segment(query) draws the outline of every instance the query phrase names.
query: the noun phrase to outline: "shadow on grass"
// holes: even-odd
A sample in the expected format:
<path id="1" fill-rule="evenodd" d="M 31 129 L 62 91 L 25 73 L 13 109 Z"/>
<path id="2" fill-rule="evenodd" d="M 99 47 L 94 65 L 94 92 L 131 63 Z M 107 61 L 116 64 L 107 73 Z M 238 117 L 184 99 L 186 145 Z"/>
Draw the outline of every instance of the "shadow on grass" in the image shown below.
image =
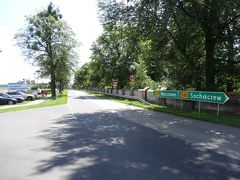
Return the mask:
<path id="1" fill-rule="evenodd" d="M 41 132 L 40 138 L 46 141 L 50 142 L 50 146 L 41 150 L 58 153 L 51 158 L 42 160 L 36 168 L 35 174 L 43 174 L 49 172 L 55 168 L 65 168 L 72 171 L 67 180 L 75 180 L 79 179 L 84 180 L 141 180 L 178 179 L 182 180 L 187 179 L 214 179 L 219 180 L 223 179 L 238 178 L 240 174 L 240 170 L 235 168 L 240 162 L 230 158 L 223 154 L 218 154 L 210 150 L 202 151 L 198 150 L 186 142 L 158 132 L 119 117 L 112 113 L 97 112 L 90 114 L 77 114 L 65 116 L 55 121 L 54 127 Z"/>

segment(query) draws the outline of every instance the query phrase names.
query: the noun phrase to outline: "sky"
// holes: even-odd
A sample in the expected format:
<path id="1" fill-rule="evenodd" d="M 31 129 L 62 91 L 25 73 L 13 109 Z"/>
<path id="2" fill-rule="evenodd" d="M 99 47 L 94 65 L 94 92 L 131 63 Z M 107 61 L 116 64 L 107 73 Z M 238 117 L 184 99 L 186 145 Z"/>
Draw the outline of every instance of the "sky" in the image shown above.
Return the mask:
<path id="1" fill-rule="evenodd" d="M 32 15 L 43 9 L 46 9 L 50 1 L 50 0 L 4 0 L 0 0 L 0 48 L 2 51 L 0 54 L 0 84 L 4 84 L 16 82 L 20 80 L 26 79 L 35 80 L 38 82 L 43 82 L 47 80 L 38 80 L 35 72 L 38 68 L 33 66 L 28 62 L 26 61 L 24 56 L 22 56 L 19 47 L 15 46 L 15 41 L 13 40 L 14 34 L 18 32 L 19 29 L 24 28 L 25 20 L 25 16 Z M 63 16 L 63 18 L 69 25 L 73 30 L 77 38 L 80 43 L 79 54 L 79 66 L 89 61 L 89 57 L 91 53 L 90 49 L 91 45 L 102 32 L 102 28 L 98 19 L 97 10 L 97 0 L 51 0 L 51 1 L 55 5 L 59 8 L 60 12 Z"/>

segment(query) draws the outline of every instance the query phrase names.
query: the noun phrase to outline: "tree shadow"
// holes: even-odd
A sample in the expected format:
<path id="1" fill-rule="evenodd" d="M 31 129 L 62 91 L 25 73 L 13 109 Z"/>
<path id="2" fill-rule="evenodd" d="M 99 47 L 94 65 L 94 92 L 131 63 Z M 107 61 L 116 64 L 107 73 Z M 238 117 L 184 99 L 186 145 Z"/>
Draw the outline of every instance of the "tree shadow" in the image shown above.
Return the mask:
<path id="1" fill-rule="evenodd" d="M 80 179 L 89 180 L 137 180 L 182 179 L 214 179 L 219 180 L 223 179 L 240 178 L 240 170 L 237 168 L 240 162 L 229 157 L 223 154 L 219 154 L 210 150 L 202 151 L 197 149 L 189 143 L 132 122 L 118 116 L 117 113 L 124 113 L 120 111 L 116 113 L 97 112 L 90 114 L 78 114 L 68 115 L 56 120 L 54 127 L 48 129 L 40 133 L 40 138 L 46 141 L 50 142 L 50 146 L 40 150 L 55 152 L 56 156 L 42 160 L 36 168 L 35 174 L 44 174 L 56 168 L 67 168 L 72 170 L 68 180 L 74 180 Z"/>
<path id="2" fill-rule="evenodd" d="M 86 95 L 82 96 L 83 95 L 73 98 L 75 99 L 88 100 L 102 100 L 102 99 L 96 96 L 92 96 L 88 95 L 90 96 Z"/>

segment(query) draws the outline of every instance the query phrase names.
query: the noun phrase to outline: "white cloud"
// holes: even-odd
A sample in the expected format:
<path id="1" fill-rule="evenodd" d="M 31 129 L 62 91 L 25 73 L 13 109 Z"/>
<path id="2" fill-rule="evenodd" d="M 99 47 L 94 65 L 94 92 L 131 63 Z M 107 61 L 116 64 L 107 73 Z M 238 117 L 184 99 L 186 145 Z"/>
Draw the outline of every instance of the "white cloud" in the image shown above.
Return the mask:
<path id="1" fill-rule="evenodd" d="M 0 54 L 0 63 L 1 61 L 0 70 L 0 83 L 3 84 L 1 83 L 15 82 L 19 80 L 30 78 L 34 79 L 34 73 L 36 69 L 36 68 L 31 66 L 29 63 L 25 62 L 23 57 L 22 57 L 19 49 L 15 46 L 14 45 L 13 36 L 14 38 L 14 30 L 13 30 L 9 28 L 0 27 L 0 40 L 1 38 L 0 45 L 2 51 Z"/>
<path id="2" fill-rule="evenodd" d="M 3 17 L 0 22 L 0 48 L 3 50 L 0 54 L 0 84 L 5 83 L 11 82 L 15 82 L 19 80 L 28 78 L 32 79 L 37 78 L 33 75 L 37 68 L 32 66 L 28 63 L 24 61 L 24 58 L 21 54 L 19 48 L 13 45 L 14 44 L 13 37 L 17 30 L 24 26 L 24 22 L 23 20 L 25 15 L 30 15 L 36 13 L 36 10 L 40 10 L 47 7 L 47 4 L 51 1 L 47 0 L 42 1 L 28 0 L 21 0 L 21 4 L 17 5 L 19 6 L 16 10 L 9 8 L 12 12 L 7 12 L 7 14 L 2 14 L 0 11 L 0 16 L 2 17 L 7 15 L 12 17 L 8 17 L 10 21 L 6 21 Z M 90 48 L 92 43 L 102 31 L 100 24 L 97 17 L 97 0 L 52 0 L 53 3 L 59 7 L 60 11 L 63 15 L 63 19 L 67 21 L 67 22 L 76 34 L 77 38 L 81 44 L 79 51 L 79 57 L 81 66 L 85 62 L 89 61 L 89 57 L 91 53 Z M 17 0 L 4 1 L 9 3 L 14 4 L 18 2 Z M 1 1 L 0 5 L 4 8 L 2 4 L 1 5 Z M 20 7 L 22 4 L 23 8 Z"/>
<path id="3" fill-rule="evenodd" d="M 90 48 L 92 43 L 102 31 L 102 29 L 98 20 L 97 13 L 97 5 L 96 0 L 87 0 L 89 1 L 81 0 L 68 0 L 62 1 L 64 0 L 53 0 L 53 3 L 59 6 L 60 11 L 63 15 L 63 17 L 72 28 L 75 33 L 81 44 L 80 51 L 80 63 L 82 64 L 89 60 L 88 59 L 90 55 Z"/>

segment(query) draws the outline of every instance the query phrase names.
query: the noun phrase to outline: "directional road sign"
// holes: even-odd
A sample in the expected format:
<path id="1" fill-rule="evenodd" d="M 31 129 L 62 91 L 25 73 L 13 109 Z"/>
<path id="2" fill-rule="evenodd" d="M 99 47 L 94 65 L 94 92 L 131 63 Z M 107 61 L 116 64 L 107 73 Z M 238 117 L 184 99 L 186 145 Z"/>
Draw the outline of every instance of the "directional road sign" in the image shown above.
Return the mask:
<path id="1" fill-rule="evenodd" d="M 225 93 L 221 92 L 217 92 L 199 91 L 180 91 L 169 90 L 165 91 L 154 91 L 154 95 L 161 98 L 177 99 L 184 100 L 194 101 L 207 102 L 223 104 L 229 99 L 227 95 Z"/>

